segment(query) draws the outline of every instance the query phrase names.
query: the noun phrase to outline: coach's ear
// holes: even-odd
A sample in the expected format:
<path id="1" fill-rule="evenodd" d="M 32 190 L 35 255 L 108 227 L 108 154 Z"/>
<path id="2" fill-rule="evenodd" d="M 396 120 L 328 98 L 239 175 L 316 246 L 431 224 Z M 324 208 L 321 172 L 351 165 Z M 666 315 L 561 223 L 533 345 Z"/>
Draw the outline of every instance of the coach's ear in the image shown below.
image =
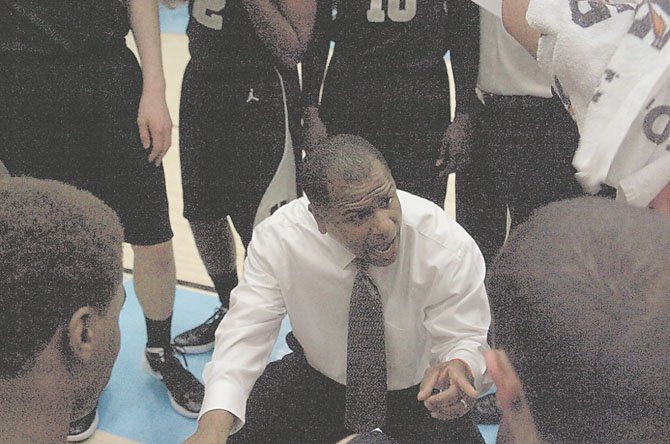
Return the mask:
<path id="1" fill-rule="evenodd" d="M 488 372 L 496 385 L 496 399 L 502 415 L 496 444 L 539 444 L 538 434 L 526 399 L 523 391 L 522 384 L 513 366 L 503 350 L 490 350 L 484 353 Z"/>
<path id="2" fill-rule="evenodd" d="M 310 203 L 308 206 L 308 209 L 313 216 L 317 224 L 320 233 L 325 234 L 327 233 L 327 226 L 325 217 L 323 213 L 324 213 L 323 209 Z"/>

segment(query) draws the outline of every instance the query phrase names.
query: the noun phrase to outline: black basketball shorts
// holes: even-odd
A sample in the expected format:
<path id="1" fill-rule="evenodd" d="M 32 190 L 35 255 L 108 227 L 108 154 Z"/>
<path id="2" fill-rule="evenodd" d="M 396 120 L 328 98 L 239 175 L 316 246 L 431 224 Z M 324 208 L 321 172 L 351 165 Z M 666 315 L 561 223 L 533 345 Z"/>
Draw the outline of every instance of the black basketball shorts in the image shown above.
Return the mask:
<path id="1" fill-rule="evenodd" d="M 154 245 L 172 239 L 163 169 L 148 162 L 149 151 L 142 148 L 136 120 L 142 85 L 141 71 L 135 57 L 129 49 L 125 48 L 113 55 L 91 57 L 47 58 L 15 57 L 0 64 L 0 157 L 12 175 L 22 175 L 59 180 L 89 191 L 105 202 L 117 212 L 124 228 L 125 240 L 132 245 Z"/>
<path id="2" fill-rule="evenodd" d="M 285 148 L 286 126 L 285 97 L 297 95 L 291 79 L 285 79 L 273 68 L 239 68 L 203 66 L 192 60 L 186 68 L 182 88 L 180 111 L 180 151 L 184 205 L 184 216 L 190 221 L 205 221 L 219 219 L 229 215 L 239 232 L 248 232 L 250 237 L 257 208 L 281 160 Z"/>

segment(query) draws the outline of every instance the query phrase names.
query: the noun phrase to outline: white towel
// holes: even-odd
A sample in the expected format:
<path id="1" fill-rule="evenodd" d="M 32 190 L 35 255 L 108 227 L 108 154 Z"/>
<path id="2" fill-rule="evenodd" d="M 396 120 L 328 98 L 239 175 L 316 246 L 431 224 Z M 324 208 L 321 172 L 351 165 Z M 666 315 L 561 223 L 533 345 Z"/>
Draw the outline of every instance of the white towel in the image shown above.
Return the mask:
<path id="1" fill-rule="evenodd" d="M 541 37 L 538 55 L 540 65 L 557 77 L 580 129 L 580 144 L 573 160 L 578 179 L 587 192 L 596 193 L 603 182 L 618 189 L 618 198 L 636 206 L 647 206 L 653 198 L 670 180 L 670 151 L 666 150 L 670 128 L 670 95 L 667 91 L 670 84 L 670 44 L 664 45 L 670 35 L 670 0 L 658 0 L 599 3 L 575 0 L 533 0 L 528 12 L 529 23 L 545 36 Z"/>
<path id="2" fill-rule="evenodd" d="M 652 68 L 645 73 L 631 90 L 625 106 L 619 108 L 603 131 L 603 137 L 590 145 L 581 145 L 585 149 L 605 151 L 604 147 L 617 144 L 621 145 L 613 158 L 604 182 L 618 189 L 618 198 L 634 206 L 645 207 L 670 181 L 670 51 L 664 49 Z M 657 72 L 663 70 L 658 77 L 654 78 Z M 628 123 L 629 118 L 633 118 L 632 123 Z M 637 109 L 637 113 L 630 112 Z"/>
<path id="3" fill-rule="evenodd" d="M 670 152 L 666 149 L 670 130 L 670 99 L 668 70 L 670 66 L 670 44 L 665 44 L 670 38 L 670 0 L 657 0 L 639 4 L 628 32 L 622 38 L 605 71 L 590 103 L 579 146 L 573 162 L 579 172 L 578 179 L 587 186 L 594 186 L 601 182 L 614 186 L 621 192 L 620 198 L 636 206 L 646 206 L 653 198 L 670 180 L 670 171 L 659 176 L 657 167 L 646 168 L 652 163 L 659 162 L 664 163 Z M 653 189 L 639 190 L 635 183 L 653 185 Z"/>
<path id="4" fill-rule="evenodd" d="M 581 131 L 592 96 L 608 63 L 630 25 L 633 13 L 629 6 L 627 10 L 621 11 L 617 9 L 618 5 L 599 5 L 595 9 L 594 2 L 566 0 L 531 0 L 527 14 L 527 22 L 542 35 L 539 42 L 537 58 L 541 68 L 559 82 L 556 89 Z M 610 18 L 604 19 L 608 14 Z"/>

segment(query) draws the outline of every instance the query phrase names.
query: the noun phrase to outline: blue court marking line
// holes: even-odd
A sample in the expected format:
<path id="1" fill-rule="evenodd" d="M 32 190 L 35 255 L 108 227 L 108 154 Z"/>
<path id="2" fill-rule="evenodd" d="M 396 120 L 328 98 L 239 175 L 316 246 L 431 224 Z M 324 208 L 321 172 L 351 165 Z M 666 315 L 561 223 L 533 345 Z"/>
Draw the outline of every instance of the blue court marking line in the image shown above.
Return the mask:
<path id="1" fill-rule="evenodd" d="M 109 385 L 102 395 L 99 403 L 100 429 L 106 432 L 144 443 L 153 444 L 165 444 L 180 443 L 193 433 L 196 427 L 196 420 L 183 417 L 172 408 L 165 389 L 162 383 L 141 369 L 140 362 L 146 341 L 146 330 L 143 314 L 132 287 L 132 279 L 124 283 L 128 296 L 120 317 L 120 323 L 122 339 L 121 348 Z M 219 305 L 218 298 L 179 287 L 177 291 L 173 319 L 173 334 L 179 333 L 200 323 L 210 316 Z M 186 359 L 190 370 L 201 380 L 203 367 L 211 358 L 211 353 L 197 355 L 188 355 Z M 282 340 L 277 343 L 271 355 L 271 359 L 278 359 L 290 350 L 282 339 L 290 329 L 290 325 L 286 317 L 279 336 Z"/>
<path id="2" fill-rule="evenodd" d="M 170 9 L 161 4 L 159 6 L 160 32 L 177 33 L 185 34 L 188 21 L 188 3 L 183 4 L 174 9 Z"/>
<path id="3" fill-rule="evenodd" d="M 128 295 L 120 317 L 122 339 L 121 350 L 113 371 L 109 385 L 103 393 L 99 403 L 100 429 L 112 434 L 148 444 L 175 444 L 180 443 L 193 433 L 196 427 L 196 421 L 179 415 L 172 409 L 165 389 L 162 383 L 143 371 L 140 366 L 140 360 L 145 347 L 146 337 L 144 318 L 132 286 L 132 279 L 124 283 Z M 219 304 L 218 298 L 178 286 L 177 290 L 173 320 L 173 335 L 196 325 L 210 316 Z M 290 324 L 287 316 L 282 325 L 278 340 L 270 356 L 270 360 L 276 360 L 290 351 L 284 340 L 285 336 L 290 330 Z M 187 359 L 190 370 L 201 380 L 203 367 L 211 357 L 211 353 L 197 355 L 188 355 Z M 478 426 L 488 444 L 495 443 L 498 426 Z"/>

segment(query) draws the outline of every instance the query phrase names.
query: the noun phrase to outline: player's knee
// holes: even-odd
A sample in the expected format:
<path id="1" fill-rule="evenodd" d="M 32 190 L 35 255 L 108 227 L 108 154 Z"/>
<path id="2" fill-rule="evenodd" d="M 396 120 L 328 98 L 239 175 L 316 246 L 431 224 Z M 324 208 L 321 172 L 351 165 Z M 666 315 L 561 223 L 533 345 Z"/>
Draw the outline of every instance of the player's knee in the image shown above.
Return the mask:
<path id="1" fill-rule="evenodd" d="M 172 240 L 153 245 L 134 245 L 132 246 L 136 261 L 140 261 L 157 269 L 169 269 L 174 268 L 175 264 L 173 251 Z"/>

